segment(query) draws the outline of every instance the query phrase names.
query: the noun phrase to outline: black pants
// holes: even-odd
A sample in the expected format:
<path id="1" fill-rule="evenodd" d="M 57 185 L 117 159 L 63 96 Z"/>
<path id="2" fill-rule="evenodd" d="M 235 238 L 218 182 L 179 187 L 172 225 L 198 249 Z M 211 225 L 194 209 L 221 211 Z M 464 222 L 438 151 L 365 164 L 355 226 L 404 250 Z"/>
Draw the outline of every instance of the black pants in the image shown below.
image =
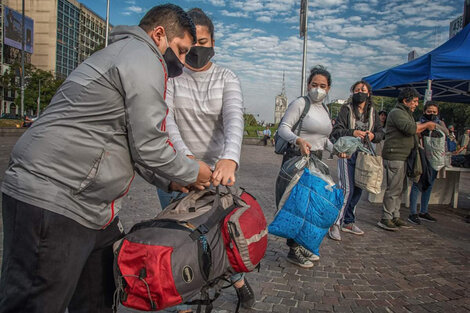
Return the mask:
<path id="1" fill-rule="evenodd" d="M 63 313 L 68 306 L 69 313 L 84 312 L 112 312 L 113 293 L 115 289 L 113 275 L 113 259 L 112 244 L 122 237 L 117 217 L 105 230 L 95 230 L 87 228 L 72 220 L 56 213 L 22 202 L 4 194 L 2 206 L 4 236 L 2 274 L 0 280 L 0 313 Z"/>
<path id="2" fill-rule="evenodd" d="M 270 138 L 270 136 L 264 135 L 263 139 L 264 145 L 265 146 L 266 146 L 268 141 Z"/>

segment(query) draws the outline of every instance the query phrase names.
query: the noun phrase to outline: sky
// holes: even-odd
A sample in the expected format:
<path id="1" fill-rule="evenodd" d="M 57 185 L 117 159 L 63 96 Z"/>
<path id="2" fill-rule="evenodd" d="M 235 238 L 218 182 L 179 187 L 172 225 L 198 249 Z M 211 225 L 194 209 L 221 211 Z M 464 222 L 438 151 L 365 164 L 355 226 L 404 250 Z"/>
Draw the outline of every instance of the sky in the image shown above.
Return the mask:
<path id="1" fill-rule="evenodd" d="M 320 64 L 326 66 L 332 76 L 332 83 L 329 100 L 348 98 L 351 84 L 363 77 L 406 62 L 409 51 L 415 50 L 420 57 L 449 39 L 449 23 L 463 13 L 464 0 L 309 0 L 308 17 L 307 77 L 310 67 Z M 245 111 L 254 115 L 259 121 L 274 122 L 274 99 L 282 90 L 282 77 L 285 72 L 285 89 L 289 103 L 300 96 L 301 90 L 303 39 L 299 37 L 299 22 L 300 0 L 175 0 L 161 1 L 139 0 L 110 0 L 110 23 L 114 25 L 137 25 L 146 12 L 155 5 L 171 2 L 186 10 L 196 7 L 203 9 L 211 18 L 215 27 L 215 55 L 212 61 L 230 69 L 239 77 L 242 87 Z M 81 2 L 101 16 L 106 17 L 106 0 L 82 0 Z"/>

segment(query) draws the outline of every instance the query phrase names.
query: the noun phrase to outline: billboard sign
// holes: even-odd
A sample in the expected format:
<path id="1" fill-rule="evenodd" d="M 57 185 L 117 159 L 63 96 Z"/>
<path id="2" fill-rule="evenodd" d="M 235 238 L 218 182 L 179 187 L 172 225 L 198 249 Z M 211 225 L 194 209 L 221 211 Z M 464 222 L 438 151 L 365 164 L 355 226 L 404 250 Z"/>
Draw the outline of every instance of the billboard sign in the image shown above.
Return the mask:
<path id="1" fill-rule="evenodd" d="M 4 44 L 22 50 L 22 38 L 21 34 L 22 26 L 22 14 L 5 6 L 4 7 Z M 32 19 L 25 16 L 25 52 L 33 54 L 33 37 L 34 23 Z"/>
<path id="2" fill-rule="evenodd" d="M 461 15 L 458 17 L 450 22 L 449 31 L 449 38 L 451 38 L 455 36 L 459 31 L 463 29 L 463 16 Z"/>

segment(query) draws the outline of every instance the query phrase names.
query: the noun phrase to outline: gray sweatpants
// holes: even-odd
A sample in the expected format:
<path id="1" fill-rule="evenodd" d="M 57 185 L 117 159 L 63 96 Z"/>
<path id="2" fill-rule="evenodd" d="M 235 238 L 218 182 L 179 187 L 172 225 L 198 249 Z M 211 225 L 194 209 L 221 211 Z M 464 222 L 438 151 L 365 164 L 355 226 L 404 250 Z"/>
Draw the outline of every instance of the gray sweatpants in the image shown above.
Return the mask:
<path id="1" fill-rule="evenodd" d="M 405 174 L 405 161 L 398 161 L 384 160 L 384 179 L 386 183 L 386 187 L 383 200 L 383 212 L 382 219 L 391 219 L 400 217 L 400 208 L 402 197 L 402 193 L 404 184 Z"/>

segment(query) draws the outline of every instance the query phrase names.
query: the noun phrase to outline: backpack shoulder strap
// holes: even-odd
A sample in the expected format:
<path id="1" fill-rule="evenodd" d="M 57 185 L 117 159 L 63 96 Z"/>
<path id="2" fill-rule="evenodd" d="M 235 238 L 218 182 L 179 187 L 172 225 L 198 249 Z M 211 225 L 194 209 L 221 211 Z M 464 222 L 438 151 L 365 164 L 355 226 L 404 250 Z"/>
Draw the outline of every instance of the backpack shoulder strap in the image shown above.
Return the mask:
<path id="1" fill-rule="evenodd" d="M 295 131 L 298 127 L 298 132 L 297 134 L 299 137 L 302 124 L 302 122 L 306 115 L 307 115 L 311 105 L 310 100 L 308 96 L 303 96 L 305 103 L 304 109 L 299 119 L 294 125 L 292 128 L 292 132 L 296 132 Z"/>
<path id="2" fill-rule="evenodd" d="M 325 103 L 322 102 L 322 105 L 325 110 L 328 114 L 329 116 L 330 113 L 328 107 Z"/>

